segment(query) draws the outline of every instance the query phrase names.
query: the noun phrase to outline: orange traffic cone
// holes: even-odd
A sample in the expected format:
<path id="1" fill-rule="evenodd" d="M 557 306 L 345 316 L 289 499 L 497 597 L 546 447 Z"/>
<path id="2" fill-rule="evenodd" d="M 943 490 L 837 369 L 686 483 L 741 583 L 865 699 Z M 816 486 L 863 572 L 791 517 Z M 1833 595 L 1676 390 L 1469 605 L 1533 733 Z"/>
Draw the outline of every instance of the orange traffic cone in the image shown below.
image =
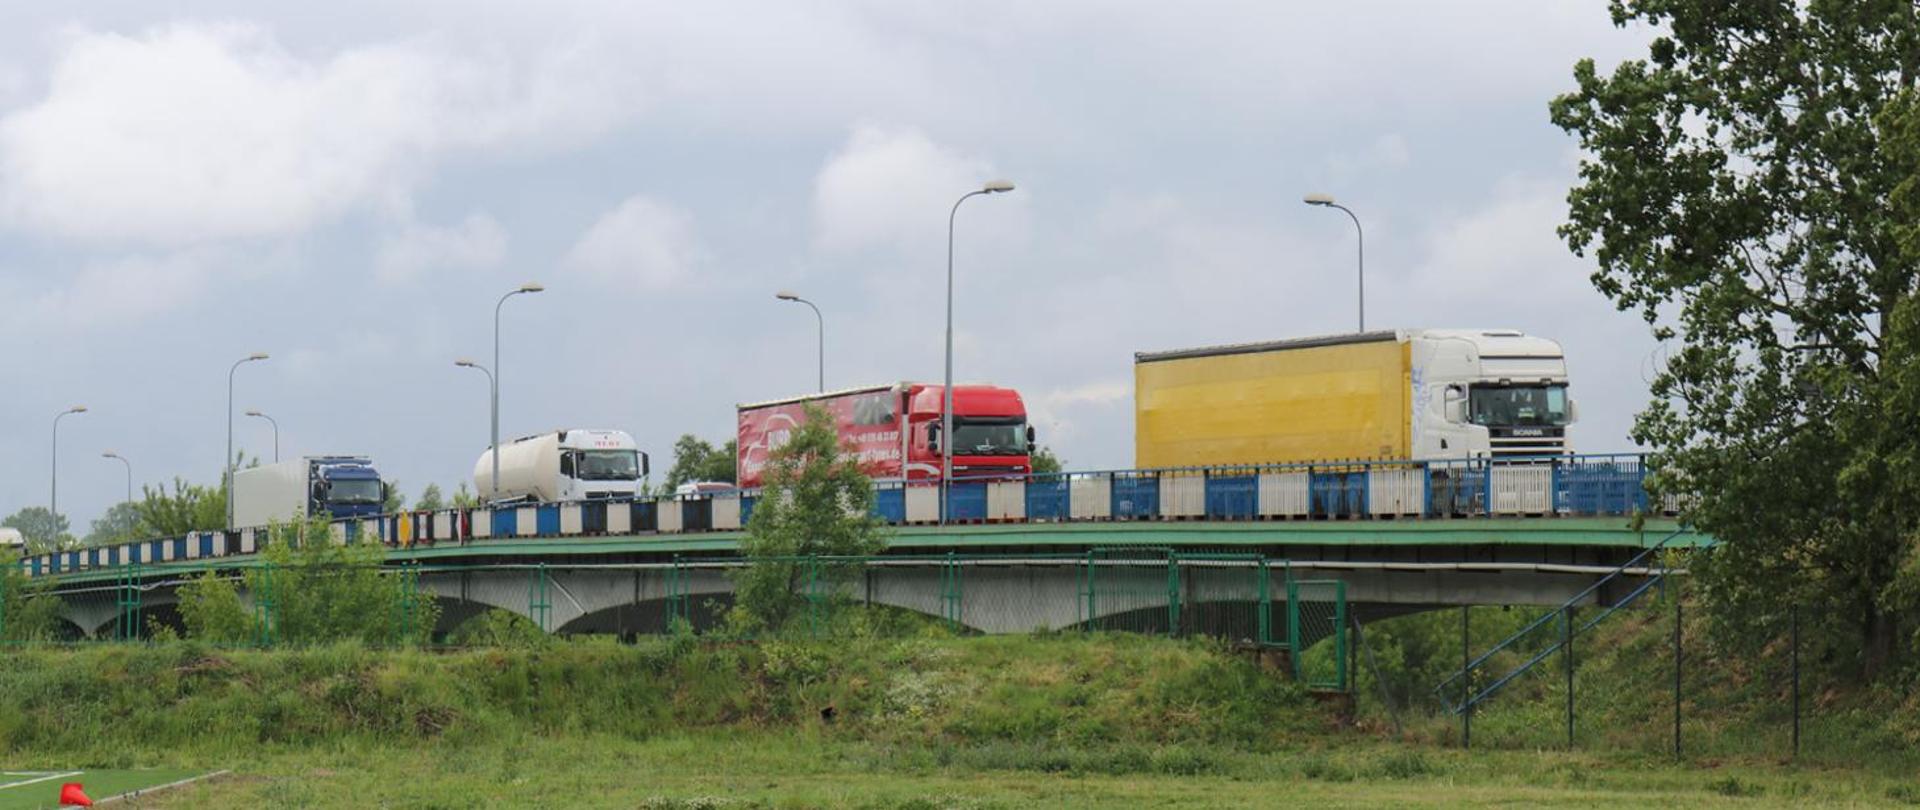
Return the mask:
<path id="1" fill-rule="evenodd" d="M 85 793 L 80 782 L 64 783 L 60 793 L 59 804 L 63 806 L 74 806 L 91 807 L 94 803 Z"/>

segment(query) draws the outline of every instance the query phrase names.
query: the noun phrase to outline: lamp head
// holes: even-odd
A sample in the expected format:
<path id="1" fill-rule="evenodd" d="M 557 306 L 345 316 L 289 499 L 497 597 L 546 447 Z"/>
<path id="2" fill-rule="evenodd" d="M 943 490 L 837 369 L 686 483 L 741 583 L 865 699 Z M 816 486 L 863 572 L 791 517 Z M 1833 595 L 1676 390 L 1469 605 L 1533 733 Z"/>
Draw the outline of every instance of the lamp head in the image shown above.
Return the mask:
<path id="1" fill-rule="evenodd" d="M 269 355 L 266 353 L 255 353 L 250 355 L 245 359 L 248 361 L 259 361 L 269 359 Z"/>
<path id="2" fill-rule="evenodd" d="M 517 291 L 521 293 L 536 293 L 544 291 L 545 287 L 541 284 L 536 282 L 529 282 L 520 286 Z"/>
<path id="3" fill-rule="evenodd" d="M 67 413 L 83 413 L 88 411 L 87 407 L 83 405 L 75 405 L 68 410 Z"/>
<path id="4" fill-rule="evenodd" d="M 1332 206 L 1335 202 L 1334 198 L 1330 195 L 1323 193 L 1309 193 L 1303 198 L 1303 202 L 1309 205 L 1322 206 Z"/>
<path id="5" fill-rule="evenodd" d="M 988 193 L 994 193 L 1009 192 L 1015 190 L 1015 185 L 1012 181 L 1005 179 L 997 179 L 988 181 L 983 187 L 982 191 Z"/>
<path id="6" fill-rule="evenodd" d="M 799 295 L 791 291 L 783 290 L 776 293 L 776 298 L 785 301 L 796 301 L 800 300 Z"/>
<path id="7" fill-rule="evenodd" d="M 107 458 L 123 458 L 112 450 L 107 450 L 102 453 L 102 457 Z"/>
<path id="8" fill-rule="evenodd" d="M 470 368 L 477 367 L 476 363 L 472 359 L 462 358 L 455 361 L 455 365 L 459 367 L 466 367 Z"/>
<path id="9" fill-rule="evenodd" d="M 262 417 L 265 415 L 263 413 L 257 410 L 248 410 L 244 412 L 244 415 L 254 417 Z"/>

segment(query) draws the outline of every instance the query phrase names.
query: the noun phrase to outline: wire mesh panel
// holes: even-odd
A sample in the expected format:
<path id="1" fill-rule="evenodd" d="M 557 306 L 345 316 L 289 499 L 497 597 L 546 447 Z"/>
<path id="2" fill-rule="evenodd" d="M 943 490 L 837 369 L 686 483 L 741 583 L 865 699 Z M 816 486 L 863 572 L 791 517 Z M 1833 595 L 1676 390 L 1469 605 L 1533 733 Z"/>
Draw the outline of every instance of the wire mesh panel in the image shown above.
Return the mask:
<path id="1" fill-rule="evenodd" d="M 1242 643 L 1267 643 L 1268 635 L 1264 617 L 1269 607 L 1270 595 L 1265 586 L 1266 573 L 1263 559 L 1256 555 L 1178 555 L 1180 588 L 1179 632 L 1183 635 L 1205 635 Z"/>
<path id="2" fill-rule="evenodd" d="M 1087 554 L 1082 591 L 1084 597 L 1083 624 L 1087 629 L 1169 635 L 1179 625 L 1179 579 L 1177 567 L 1170 563 L 1170 552 L 1163 548 L 1113 548 L 1092 550 Z"/>
<path id="3" fill-rule="evenodd" d="M 1337 580 L 1302 580 L 1294 583 L 1291 589 L 1292 621 L 1296 678 L 1311 688 L 1346 691 L 1349 687 L 1347 612 L 1345 583 Z"/>

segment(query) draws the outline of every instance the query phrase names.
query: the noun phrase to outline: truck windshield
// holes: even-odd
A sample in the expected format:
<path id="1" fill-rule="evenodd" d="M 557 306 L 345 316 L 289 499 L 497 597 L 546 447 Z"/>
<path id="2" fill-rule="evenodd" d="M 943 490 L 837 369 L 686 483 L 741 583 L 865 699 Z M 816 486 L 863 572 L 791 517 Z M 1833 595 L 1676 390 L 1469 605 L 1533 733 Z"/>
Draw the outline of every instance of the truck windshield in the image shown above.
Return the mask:
<path id="1" fill-rule="evenodd" d="M 380 481 L 373 479 L 339 479 L 331 481 L 328 491 L 328 499 L 330 503 L 341 504 L 378 504 L 383 501 Z"/>
<path id="2" fill-rule="evenodd" d="M 1472 424 L 1487 426 L 1562 426 L 1568 424 L 1566 385 L 1504 386 L 1491 387 L 1476 385 L 1470 389 L 1469 401 Z"/>
<path id="3" fill-rule="evenodd" d="M 630 481 L 639 479 L 638 452 L 633 450 L 594 450 L 576 452 L 575 477 L 581 480 L 614 481 Z"/>
<path id="4" fill-rule="evenodd" d="M 955 438 L 954 453 L 958 455 L 1027 455 L 1024 422 L 979 423 L 956 419 L 954 427 Z"/>

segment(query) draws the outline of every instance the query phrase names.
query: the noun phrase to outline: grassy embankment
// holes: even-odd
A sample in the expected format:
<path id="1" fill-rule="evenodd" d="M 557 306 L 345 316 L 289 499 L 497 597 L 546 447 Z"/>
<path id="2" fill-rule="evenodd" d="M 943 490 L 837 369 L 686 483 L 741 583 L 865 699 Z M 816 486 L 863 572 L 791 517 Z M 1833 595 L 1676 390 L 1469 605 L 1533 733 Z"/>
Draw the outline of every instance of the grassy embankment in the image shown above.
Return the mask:
<path id="1" fill-rule="evenodd" d="M 383 652 L 343 646 L 284 652 L 234 652 L 193 645 L 12 650 L 0 658 L 0 759 L 17 768 L 169 766 L 234 769 L 237 776 L 162 799 L 162 806 L 772 806 L 981 807 L 1049 805 L 1260 804 L 1293 798 L 1353 804 L 1615 803 L 1665 805 L 1765 799 L 1846 803 L 1920 799 L 1909 757 L 1848 766 L 1781 766 L 1772 757 L 1736 756 L 1682 768 L 1644 751 L 1564 753 L 1522 750 L 1460 752 L 1433 743 L 1448 734 L 1444 720 L 1417 720 L 1402 743 L 1367 730 L 1343 730 L 1329 707 L 1236 656 L 1204 643 L 1096 635 L 1092 637 L 882 640 L 731 645 L 664 639 L 626 646 L 591 641 L 458 653 Z M 1516 695 L 1482 719 L 1490 743 L 1551 703 L 1546 692 Z M 1613 665 L 1597 650 L 1585 678 Z"/>

